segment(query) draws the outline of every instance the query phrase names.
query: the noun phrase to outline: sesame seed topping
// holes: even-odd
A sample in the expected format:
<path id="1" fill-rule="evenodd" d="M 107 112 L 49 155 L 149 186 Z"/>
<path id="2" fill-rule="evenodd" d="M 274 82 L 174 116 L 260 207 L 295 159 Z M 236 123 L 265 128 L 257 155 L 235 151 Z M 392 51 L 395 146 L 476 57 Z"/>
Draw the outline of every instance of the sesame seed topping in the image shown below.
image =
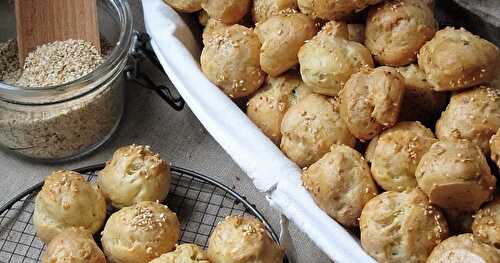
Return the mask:
<path id="1" fill-rule="evenodd" d="M 164 213 L 159 214 L 161 215 L 156 215 L 150 208 L 138 205 L 133 208 L 135 209 L 133 218 L 127 223 L 135 229 L 140 229 L 146 231 L 152 231 L 160 228 L 168 221 Z"/>

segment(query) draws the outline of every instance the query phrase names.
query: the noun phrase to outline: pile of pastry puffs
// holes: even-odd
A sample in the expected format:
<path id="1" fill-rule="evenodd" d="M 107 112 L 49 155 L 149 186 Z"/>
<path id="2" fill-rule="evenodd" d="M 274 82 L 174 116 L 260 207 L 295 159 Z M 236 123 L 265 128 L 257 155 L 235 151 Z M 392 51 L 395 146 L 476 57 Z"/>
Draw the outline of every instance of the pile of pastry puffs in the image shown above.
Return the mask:
<path id="1" fill-rule="evenodd" d="M 167 197 L 171 184 L 170 165 L 148 146 L 138 145 L 129 145 L 118 149 L 97 176 L 97 183 L 88 182 L 85 177 L 76 172 L 64 170 L 54 172 L 47 177 L 36 198 L 33 219 L 37 237 L 48 245 L 42 256 L 42 263 L 177 263 L 217 263 L 246 262 L 283 263 L 284 251 L 270 236 L 264 224 L 255 218 L 241 215 L 231 215 L 220 221 L 210 234 L 207 241 L 208 247 L 206 251 L 195 244 L 179 244 L 182 234 L 180 221 L 177 214 L 162 203 Z M 204 221 L 204 214 L 201 223 L 205 227 L 215 222 Z M 203 242 L 197 236 L 195 242 Z M 108 203 L 112 209 L 107 210 Z"/>
<path id="2" fill-rule="evenodd" d="M 182 12 L 195 13 L 204 27 L 201 67 L 207 78 L 234 100 L 247 100 L 247 115 L 290 159 L 303 169 L 302 182 L 320 208 L 346 228 L 360 229 L 361 244 L 368 254 L 380 262 L 500 262 L 500 198 L 496 198 L 496 175 L 500 161 L 500 70 L 500 51 L 494 44 L 462 28 L 439 28 L 434 12 L 434 0 L 164 0 L 172 7 Z"/>

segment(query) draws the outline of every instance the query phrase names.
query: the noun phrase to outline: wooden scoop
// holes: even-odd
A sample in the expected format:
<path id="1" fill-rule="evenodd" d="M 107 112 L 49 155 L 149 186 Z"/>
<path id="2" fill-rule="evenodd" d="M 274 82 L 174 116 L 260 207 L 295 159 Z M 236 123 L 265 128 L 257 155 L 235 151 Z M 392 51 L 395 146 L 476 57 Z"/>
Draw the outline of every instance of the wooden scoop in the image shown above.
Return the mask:
<path id="1" fill-rule="evenodd" d="M 56 41 L 69 40 L 67 39 L 84 40 L 90 42 L 100 51 L 100 38 L 98 25 L 96 0 L 16 0 L 15 3 L 17 30 L 17 38 L 20 63 L 24 66 L 24 61 L 27 55 L 38 46 Z"/>

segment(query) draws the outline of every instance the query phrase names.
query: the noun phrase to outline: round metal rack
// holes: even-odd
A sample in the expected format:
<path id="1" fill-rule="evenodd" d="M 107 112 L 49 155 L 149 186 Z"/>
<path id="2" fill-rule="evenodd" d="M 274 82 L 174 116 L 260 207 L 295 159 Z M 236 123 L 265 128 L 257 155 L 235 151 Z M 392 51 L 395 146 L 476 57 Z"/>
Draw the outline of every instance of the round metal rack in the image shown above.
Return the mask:
<path id="1" fill-rule="evenodd" d="M 189 170 L 177 167 L 171 167 L 172 180 L 170 192 L 164 203 L 177 214 L 181 224 L 182 233 L 180 243 L 194 243 L 206 249 L 208 239 L 212 231 L 221 220 L 230 215 L 246 215 L 255 217 L 263 222 L 272 238 L 277 241 L 279 240 L 269 224 L 256 208 L 243 197 L 224 185 L 206 176 Z M 37 238 L 32 219 L 36 196 L 44 183 L 40 183 L 25 191 L 0 208 L 0 262 L 41 262 L 41 258 L 45 245 Z M 74 170 L 87 177 L 87 181 L 95 181 L 97 172 L 103 168 L 104 164 Z M 108 212 L 113 213 L 111 207 Z"/>

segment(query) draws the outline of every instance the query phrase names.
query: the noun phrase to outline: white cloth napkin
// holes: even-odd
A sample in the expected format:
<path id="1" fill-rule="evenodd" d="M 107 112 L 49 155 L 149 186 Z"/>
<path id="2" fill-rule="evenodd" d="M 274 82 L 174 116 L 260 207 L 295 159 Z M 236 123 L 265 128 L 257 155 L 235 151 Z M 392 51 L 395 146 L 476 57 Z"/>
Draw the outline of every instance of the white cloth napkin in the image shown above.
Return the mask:
<path id="1" fill-rule="evenodd" d="M 253 181 L 255 185 L 261 192 L 265 193 L 270 204 L 293 222 L 313 240 L 330 258 L 339 263 L 364 262 L 376 262 L 367 255 L 360 246 L 356 238 L 317 207 L 307 191 L 302 186 L 300 178 L 301 170 L 292 162 L 267 138 L 260 131 L 232 101 L 203 75 L 199 63 L 200 48 L 197 44 L 191 31 L 178 14 L 161 0 L 142 0 L 146 29 L 152 38 L 151 44 L 161 63 L 170 79 L 196 116 L 217 141 Z"/>

